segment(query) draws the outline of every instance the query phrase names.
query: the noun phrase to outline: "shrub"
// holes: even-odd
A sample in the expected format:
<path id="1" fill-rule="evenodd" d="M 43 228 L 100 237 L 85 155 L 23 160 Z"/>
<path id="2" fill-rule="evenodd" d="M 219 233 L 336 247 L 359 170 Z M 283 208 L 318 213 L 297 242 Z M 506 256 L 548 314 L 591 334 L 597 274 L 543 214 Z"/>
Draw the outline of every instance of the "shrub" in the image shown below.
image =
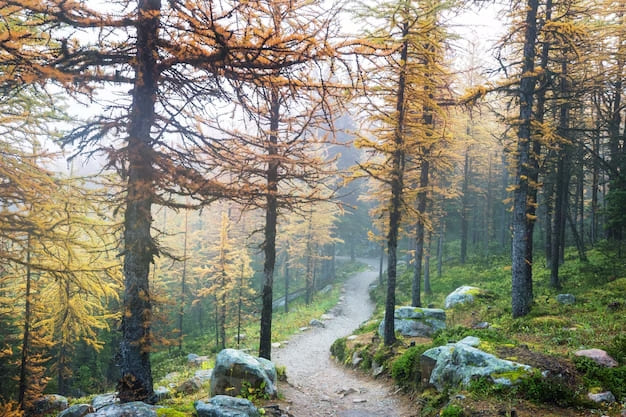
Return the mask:
<path id="1" fill-rule="evenodd" d="M 338 361 L 343 362 L 345 361 L 346 349 L 346 338 L 344 337 L 345 338 L 340 338 L 334 341 L 330 348 L 331 353 Z"/>
<path id="2" fill-rule="evenodd" d="M 604 389 L 612 392 L 616 398 L 621 398 L 626 395 L 626 366 L 611 368 L 607 368 L 600 366 L 590 359 L 585 357 L 575 357 L 574 361 L 577 371 L 583 374 L 583 381 L 587 389 L 600 386 Z"/>
<path id="3" fill-rule="evenodd" d="M 447 406 L 441 410 L 440 417 L 461 417 L 465 414 L 463 414 L 463 410 L 460 406 L 452 404 Z"/>
<path id="4" fill-rule="evenodd" d="M 392 377 L 399 386 L 406 388 L 418 386 L 421 378 L 420 367 L 420 357 L 431 345 L 418 345 L 408 349 L 392 363 L 391 372 Z"/>

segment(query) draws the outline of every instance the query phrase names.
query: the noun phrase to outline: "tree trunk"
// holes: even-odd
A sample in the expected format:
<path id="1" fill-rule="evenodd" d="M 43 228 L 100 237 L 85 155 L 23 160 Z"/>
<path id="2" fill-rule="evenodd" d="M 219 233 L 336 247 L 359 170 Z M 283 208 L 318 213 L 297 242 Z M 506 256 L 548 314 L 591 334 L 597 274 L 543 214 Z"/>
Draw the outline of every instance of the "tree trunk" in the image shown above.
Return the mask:
<path id="1" fill-rule="evenodd" d="M 379 285 L 383 286 L 384 281 L 383 277 L 384 257 L 385 252 L 384 249 L 384 245 L 385 244 L 381 243 L 380 255 L 379 264 L 379 278 L 378 276 Z"/>
<path id="2" fill-rule="evenodd" d="M 501 217 L 500 240 L 500 245 L 503 252 L 506 252 L 506 248 L 510 246 L 510 221 L 507 206 L 505 202 L 508 197 L 509 175 L 508 166 L 505 153 L 503 151 L 502 156 L 502 167 L 501 200 L 500 219 Z"/>
<path id="3" fill-rule="evenodd" d="M 421 301 L 420 288 L 422 269 L 422 264 L 424 249 L 424 244 L 425 228 L 423 219 L 426 215 L 427 199 L 427 192 L 429 177 L 429 162 L 423 157 L 420 175 L 419 192 L 417 198 L 417 205 L 418 219 L 416 229 L 416 239 L 414 272 L 412 284 L 412 306 L 417 307 L 421 307 Z"/>
<path id="4" fill-rule="evenodd" d="M 517 151 L 517 165 L 514 196 L 513 211 L 512 277 L 512 314 L 514 318 L 523 316 L 529 313 L 533 297 L 532 282 L 532 243 L 534 218 L 529 215 L 534 202 L 529 200 L 531 193 L 531 188 L 536 184 L 530 184 L 529 179 L 533 177 L 533 172 L 537 164 L 535 156 L 531 152 L 531 127 L 532 109 L 536 80 L 534 73 L 535 47 L 537 36 L 537 29 L 536 24 L 538 4 L 538 0 L 528 0 L 524 36 L 522 77 L 519 88 L 520 110 Z"/>
<path id="5" fill-rule="evenodd" d="M 469 147 L 465 151 L 464 168 L 464 176 L 462 188 L 461 226 L 460 258 L 461 264 L 465 264 L 467 255 L 468 227 L 470 211 L 469 208 L 469 187 L 470 167 Z M 469 126 L 468 131 L 469 133 Z"/>
<path id="6" fill-rule="evenodd" d="M 285 261 L 284 270 L 284 278 L 285 294 L 285 298 L 284 311 L 286 315 L 289 311 L 289 290 L 290 276 L 289 261 L 289 257 L 288 248 L 286 248 L 286 253 L 284 263 Z"/>
<path id="7" fill-rule="evenodd" d="M 279 160 L 277 155 L 278 133 L 280 110 L 280 98 L 276 89 L 271 91 L 270 130 L 268 152 L 268 164 L 266 174 L 267 187 L 266 202 L 266 217 L 263 248 L 264 252 L 264 279 L 262 293 L 262 304 L 259 349 L 259 356 L 271 361 L 271 333 L 272 321 L 273 277 L 275 265 L 276 249 L 276 233 L 278 210 L 277 194 L 278 188 L 278 176 Z"/>
<path id="8" fill-rule="evenodd" d="M 312 300 L 314 288 L 313 283 L 313 261 L 312 250 L 313 252 L 312 243 L 312 212 L 309 212 L 309 219 L 307 228 L 306 255 L 306 271 L 305 275 L 306 285 L 305 301 L 306 305 L 310 304 Z"/>
<path id="9" fill-rule="evenodd" d="M 440 216 L 440 221 L 438 238 L 437 247 L 437 276 L 440 277 L 442 276 L 443 252 L 443 248 L 445 233 L 445 225 L 444 216 Z"/>
<path id="10" fill-rule="evenodd" d="M 151 233 L 151 209 L 154 196 L 154 183 L 153 150 L 151 146 L 151 129 L 155 120 L 155 102 L 158 90 L 157 84 L 159 76 L 155 53 L 157 49 L 161 4 L 160 0 L 140 0 L 138 4 L 136 40 L 137 49 L 135 61 L 135 81 L 129 126 L 128 149 L 128 178 L 124 227 L 124 273 L 125 279 L 122 321 L 122 335 L 119 359 L 121 377 L 118 383 L 118 396 L 121 402 L 140 401 L 153 401 L 153 385 L 150 360 L 152 308 L 149 284 L 149 268 L 157 251 Z"/>
<path id="11" fill-rule="evenodd" d="M 552 233 L 551 267 L 550 282 L 551 287 L 557 289 L 561 288 L 559 277 L 559 268 L 562 258 L 561 253 L 561 248 L 565 246 L 564 238 L 569 182 L 569 165 L 566 160 L 569 158 L 568 145 L 563 143 L 557 153 L 557 169 L 555 179 L 555 200 Z M 565 138 L 568 134 L 569 122 L 569 104 L 566 100 L 566 96 L 568 92 L 568 88 L 566 79 L 567 71 L 566 57 L 564 55 L 561 67 L 561 79 L 560 86 L 561 100 L 564 100 L 560 107 L 559 122 L 559 127 L 558 132 L 560 136 Z"/>
<path id="12" fill-rule="evenodd" d="M 427 243 L 424 260 L 424 291 L 426 295 L 432 295 L 432 291 L 430 283 L 430 267 L 431 249 L 432 233 L 430 230 L 428 233 Z"/>
<path id="13" fill-rule="evenodd" d="M 385 308 L 384 335 L 384 345 L 391 346 L 396 342 L 395 331 L 395 298 L 397 263 L 398 234 L 401 218 L 401 210 L 405 163 L 404 138 L 405 99 L 406 79 L 406 66 L 408 55 L 408 40 L 406 40 L 409 30 L 407 22 L 402 24 L 402 35 L 404 39 L 402 46 L 400 60 L 402 66 L 398 82 L 396 109 L 398 117 L 394 136 L 395 148 L 392 155 L 392 171 L 390 180 L 391 188 L 391 195 L 389 211 L 389 227 L 387 239 L 388 255 L 387 276 L 388 274 Z"/>

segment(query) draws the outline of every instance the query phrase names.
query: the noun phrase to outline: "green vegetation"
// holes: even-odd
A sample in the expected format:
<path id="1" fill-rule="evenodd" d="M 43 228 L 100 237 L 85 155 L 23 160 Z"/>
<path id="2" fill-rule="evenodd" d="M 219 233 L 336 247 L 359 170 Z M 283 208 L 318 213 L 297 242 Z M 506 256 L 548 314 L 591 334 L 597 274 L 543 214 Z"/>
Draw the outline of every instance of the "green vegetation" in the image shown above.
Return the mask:
<path id="1" fill-rule="evenodd" d="M 601 407 L 585 398 L 588 392 L 611 391 L 618 400 L 626 396 L 626 337 L 623 333 L 626 320 L 626 266 L 616 249 L 603 245 L 587 251 L 588 261 L 580 261 L 575 250 L 567 249 L 565 253 L 566 263 L 561 267 L 562 289 L 557 291 L 549 286 L 550 274 L 542 258 L 536 259 L 534 267 L 534 302 L 530 315 L 517 319 L 511 318 L 511 275 L 508 257 L 473 258 L 466 265 L 446 264 L 441 277 L 431 278 L 432 295 L 423 296 L 424 305 L 429 304 L 441 308 L 447 295 L 461 285 L 471 285 L 483 290 L 473 303 L 460 305 L 446 311 L 448 328 L 436 332 L 430 341 L 420 340 L 413 346 L 408 346 L 412 339 L 400 340 L 385 360 L 388 372 L 398 386 L 417 393 L 423 416 L 446 415 L 463 415 L 463 408 L 453 404 L 441 409 L 450 399 L 448 393 L 433 394 L 433 390 L 422 385 L 419 360 L 422 353 L 432 347 L 458 341 L 468 336 L 478 337 L 481 341 L 478 348 L 503 358 L 531 365 L 537 371 L 500 374 L 493 377 L 506 377 L 514 383 L 510 386 L 493 383 L 491 378 L 480 378 L 471 381 L 467 389 L 472 401 L 500 403 L 500 409 L 510 409 L 513 402 L 526 401 L 543 410 L 553 407 L 577 408 L 582 407 Z M 340 350 L 343 363 L 356 351 L 376 352 L 377 342 L 364 345 L 363 341 L 370 342 L 369 334 L 375 334 L 381 320 L 386 288 L 379 286 L 370 292 L 377 305 L 375 317 L 354 332 L 360 336 L 358 345 L 342 339 L 334 344 L 334 352 Z M 576 350 L 593 347 L 606 350 L 621 366 L 614 368 L 599 367 L 592 360 L 572 356 Z M 397 287 L 397 305 L 409 305 L 412 270 L 401 267 Z M 572 293 L 577 301 L 569 306 L 555 301 L 558 293 Z M 481 322 L 489 322 L 489 328 L 479 329 L 472 327 Z M 540 374 L 543 369 L 549 370 L 547 377 Z"/>
<path id="2" fill-rule="evenodd" d="M 443 417 L 461 417 L 465 414 L 463 414 L 463 410 L 460 406 L 453 404 L 452 404 L 445 407 L 441 410 L 440 416 Z"/>

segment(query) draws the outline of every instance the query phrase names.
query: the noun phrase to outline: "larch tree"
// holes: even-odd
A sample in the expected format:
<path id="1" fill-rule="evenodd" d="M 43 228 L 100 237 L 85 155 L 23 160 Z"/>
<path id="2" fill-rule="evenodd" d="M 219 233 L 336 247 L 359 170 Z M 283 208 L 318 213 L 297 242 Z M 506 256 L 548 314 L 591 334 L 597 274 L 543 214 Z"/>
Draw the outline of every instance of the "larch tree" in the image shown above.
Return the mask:
<path id="1" fill-rule="evenodd" d="M 266 3 L 263 18 L 247 22 L 250 26 L 261 25 L 256 30 L 271 30 L 274 37 L 268 44 L 273 44 L 276 39 L 292 39 L 292 43 L 285 46 L 285 50 L 298 56 L 300 60 L 299 65 L 278 67 L 252 76 L 233 76 L 240 80 L 232 84 L 237 95 L 235 114 L 239 115 L 238 126 L 222 124 L 216 127 L 224 134 L 223 148 L 215 151 L 215 176 L 233 185 L 232 199 L 250 207 L 261 208 L 265 213 L 262 245 L 264 256 L 259 352 L 259 356 L 270 359 L 274 270 L 276 265 L 276 239 L 279 216 L 282 211 L 302 210 L 303 205 L 330 198 L 334 181 L 330 178 L 334 171 L 323 152 L 332 136 L 332 110 L 337 103 L 335 92 L 342 86 L 324 79 L 334 77 L 336 69 L 334 61 L 338 46 L 334 44 L 332 24 L 336 11 L 305 1 L 275 1 Z M 309 51 L 297 52 L 297 44 L 308 45 Z"/>
<path id="2" fill-rule="evenodd" d="M 73 93 L 83 93 L 100 102 L 107 101 L 101 94 L 105 90 L 121 92 L 130 85 L 130 93 L 119 95 L 117 103 L 102 110 L 101 114 L 83 123 L 69 134 L 65 140 L 78 144 L 78 152 L 92 153 L 103 151 L 108 156 L 110 166 L 116 167 L 124 182 L 123 223 L 124 289 L 119 363 L 121 372 L 118 390 L 121 401 L 154 400 L 150 360 L 152 303 L 149 279 L 150 264 L 159 251 L 151 232 L 153 205 L 182 206 L 170 195 L 178 193 L 192 196 L 206 204 L 225 193 L 216 183 L 205 180 L 197 154 L 189 149 L 210 150 L 213 144 L 200 128 L 208 99 L 228 93 L 220 80 L 254 78 L 256 73 L 292 66 L 324 53 L 317 42 L 299 32 L 286 35 L 264 24 L 269 13 L 266 2 L 193 2 L 150 0 L 125 1 L 92 8 L 85 2 L 49 1 L 44 4 L 25 0 L 7 0 L 0 3 L 0 7 L 10 7 L 18 14 L 33 16 L 29 27 L 37 27 L 47 36 L 38 48 L 8 50 L 17 65 L 12 70 L 25 82 L 52 80 Z"/>
<path id="3" fill-rule="evenodd" d="M 384 343 L 389 346 L 395 342 L 394 322 L 396 273 L 398 237 L 403 218 L 410 209 L 410 202 L 407 197 L 407 163 L 414 157 L 416 161 L 428 151 L 429 132 L 434 109 L 432 100 L 435 84 L 427 75 L 440 70 L 433 65 L 438 55 L 433 53 L 438 47 L 429 36 L 429 30 L 436 28 L 434 17 L 442 6 L 441 2 L 416 2 L 404 1 L 384 2 L 365 12 L 374 19 L 372 26 L 378 28 L 367 35 L 368 42 L 362 52 L 371 58 L 362 62 L 372 68 L 361 68 L 361 74 L 368 73 L 364 82 L 367 98 L 364 102 L 364 109 L 372 126 L 371 136 L 362 135 L 354 142 L 357 146 L 366 149 L 374 158 L 360 164 L 361 173 L 384 183 L 383 194 L 386 202 L 388 263 L 387 268 L 387 291 L 385 309 Z M 425 183 L 428 172 L 426 158 L 419 160 Z"/>

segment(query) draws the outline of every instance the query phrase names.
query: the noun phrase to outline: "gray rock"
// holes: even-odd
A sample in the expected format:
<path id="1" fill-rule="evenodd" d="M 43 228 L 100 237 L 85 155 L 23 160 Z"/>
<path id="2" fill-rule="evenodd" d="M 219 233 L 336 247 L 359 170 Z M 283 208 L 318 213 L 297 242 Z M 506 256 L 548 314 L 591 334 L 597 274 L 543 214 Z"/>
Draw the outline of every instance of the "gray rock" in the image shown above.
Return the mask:
<path id="1" fill-rule="evenodd" d="M 468 336 L 458 342 L 459 343 L 474 347 L 476 347 L 480 344 L 480 340 L 478 337 L 472 336 Z"/>
<path id="2" fill-rule="evenodd" d="M 200 356 L 193 354 L 189 354 L 188 357 L 188 365 L 192 366 L 193 367 L 201 367 L 204 363 L 209 362 L 209 357 L 207 356 Z"/>
<path id="3" fill-rule="evenodd" d="M 54 412 L 59 412 L 64 410 L 68 408 L 68 401 L 66 397 L 60 395 L 54 394 L 48 394 L 34 400 L 29 414 L 40 415 L 48 414 Z"/>
<path id="4" fill-rule="evenodd" d="M 326 294 L 330 292 L 332 290 L 333 286 L 330 284 L 326 286 L 319 291 L 320 294 Z"/>
<path id="5" fill-rule="evenodd" d="M 490 327 L 490 323 L 486 322 L 482 321 L 484 322 L 480 322 L 472 326 L 473 329 L 487 329 Z"/>
<path id="6" fill-rule="evenodd" d="M 416 337 L 430 337 L 435 331 L 446 328 L 445 322 L 446 318 L 445 311 L 441 309 L 435 309 L 421 308 L 409 306 L 403 306 L 395 308 L 394 319 L 394 327 L 395 331 L 399 331 L 403 336 Z M 384 320 L 379 324 L 378 333 L 383 337 L 384 331 Z"/>
<path id="7" fill-rule="evenodd" d="M 210 381 L 212 373 L 212 369 L 207 369 L 209 370 L 200 369 L 202 370 L 198 370 L 194 373 L 194 377 L 198 379 L 203 383 Z"/>
<path id="8" fill-rule="evenodd" d="M 222 395 L 218 395 L 209 399 L 207 403 L 200 401 L 193 402 L 198 417 L 260 417 L 260 414 L 256 407 L 247 399 L 233 397 Z"/>
<path id="9" fill-rule="evenodd" d="M 83 417 L 89 413 L 93 413 L 95 411 L 91 404 L 75 404 L 66 409 L 60 413 L 59 413 L 57 417 Z"/>
<path id="10" fill-rule="evenodd" d="M 363 358 L 362 359 L 361 354 L 359 351 L 355 351 L 352 356 L 352 360 L 351 362 L 353 367 L 355 367 L 359 365 L 362 362 Z"/>
<path id="11" fill-rule="evenodd" d="M 157 402 L 167 399 L 171 398 L 171 392 L 169 388 L 162 386 L 158 386 L 154 391 L 154 395 Z"/>
<path id="12" fill-rule="evenodd" d="M 172 381 L 176 379 L 180 376 L 180 373 L 178 372 L 171 372 L 167 374 L 166 374 L 164 378 L 162 378 L 166 381 Z"/>
<path id="13" fill-rule="evenodd" d="M 479 288 L 470 286 L 461 286 L 448 295 L 445 300 L 445 309 L 449 309 L 456 305 L 460 304 L 471 303 L 474 301 L 476 295 L 480 294 L 481 290 Z"/>
<path id="14" fill-rule="evenodd" d="M 312 319 L 309 323 L 310 326 L 320 328 L 324 328 L 326 327 L 324 323 L 321 321 L 317 319 Z"/>
<path id="15" fill-rule="evenodd" d="M 106 406 L 114 404 L 120 402 L 116 392 L 110 392 L 112 393 L 107 393 L 97 396 L 92 399 L 92 406 L 96 411 Z"/>
<path id="16" fill-rule="evenodd" d="M 577 301 L 574 295 L 570 294 L 558 294 L 556 297 L 557 302 L 561 304 L 567 304 L 565 305 L 573 304 Z"/>
<path id="17" fill-rule="evenodd" d="M 331 314 L 322 314 L 322 316 L 320 318 L 323 320 L 331 320 L 335 317 Z"/>
<path id="18" fill-rule="evenodd" d="M 189 395 L 198 392 L 202 387 L 202 383 L 203 383 L 201 379 L 194 376 L 194 377 L 184 381 L 176 387 L 176 392 L 183 393 Z"/>
<path id="19" fill-rule="evenodd" d="M 603 392 L 594 394 L 590 393 L 588 394 L 588 398 L 592 401 L 599 403 L 605 402 L 606 403 L 614 403 L 616 400 L 615 396 L 609 391 L 605 391 L 607 392 Z"/>
<path id="20" fill-rule="evenodd" d="M 128 402 L 130 403 L 118 404 L 113 404 L 105 406 L 93 413 L 88 414 L 84 417 L 157 417 L 156 407 L 142 402 Z"/>
<path id="21" fill-rule="evenodd" d="M 574 353 L 578 356 L 586 357 L 592 360 L 601 366 L 608 367 L 617 367 L 618 365 L 617 361 L 610 356 L 606 351 L 599 349 L 589 349 L 585 350 L 580 350 Z"/>
<path id="22" fill-rule="evenodd" d="M 252 356 L 239 350 L 231 349 L 224 349 L 217 355 L 215 367 L 213 370 L 211 381 L 211 395 L 223 394 L 230 395 L 238 395 L 245 380 L 252 388 L 263 389 L 265 393 L 271 397 L 275 397 L 277 392 L 276 387 L 277 376 L 274 364 L 266 359 Z"/>
<path id="23" fill-rule="evenodd" d="M 490 378 L 496 384 L 511 385 L 519 378 L 531 370 L 530 366 L 500 359 L 495 356 L 463 343 L 453 343 L 427 350 L 420 359 L 420 365 L 423 372 L 432 369 L 427 382 L 436 387 L 438 391 L 442 391 L 447 387 L 468 386 L 472 378 L 484 376 Z M 427 373 L 421 375 L 426 378 Z"/>
<path id="24" fill-rule="evenodd" d="M 279 342 L 273 342 L 275 343 L 271 343 L 271 347 L 274 349 L 280 348 L 281 347 L 281 343 Z"/>
<path id="25" fill-rule="evenodd" d="M 375 361 L 373 361 L 372 364 L 372 376 L 376 377 L 380 375 L 384 372 L 384 365 L 380 365 Z"/>

